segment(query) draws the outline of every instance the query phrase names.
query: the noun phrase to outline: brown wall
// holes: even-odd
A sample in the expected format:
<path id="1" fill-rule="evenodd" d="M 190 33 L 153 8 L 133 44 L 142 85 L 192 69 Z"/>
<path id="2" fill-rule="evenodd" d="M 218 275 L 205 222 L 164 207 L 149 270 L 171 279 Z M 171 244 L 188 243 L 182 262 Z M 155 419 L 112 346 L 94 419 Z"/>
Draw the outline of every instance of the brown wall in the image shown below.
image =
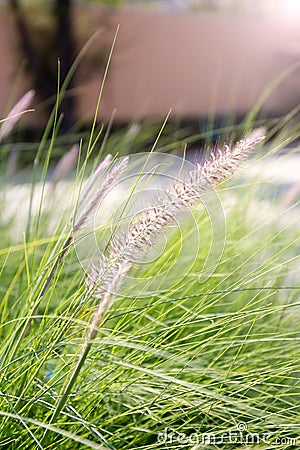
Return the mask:
<path id="1" fill-rule="evenodd" d="M 214 113 L 240 113 L 247 112 L 273 80 L 294 63 L 300 60 L 300 28 L 297 23 L 292 24 L 260 18 L 228 17 L 219 15 L 161 14 L 124 11 L 102 12 L 93 6 L 78 9 L 75 22 L 80 46 L 98 28 L 102 28 L 89 52 L 97 54 L 110 45 L 118 23 L 120 28 L 104 92 L 100 116 L 107 121 L 116 107 L 116 119 L 124 121 L 142 117 L 161 118 L 172 108 L 173 114 L 185 117 L 197 117 Z M 0 54 L 2 62 L 0 73 L 0 115 L 3 116 L 11 95 L 16 96 L 30 85 L 24 75 L 17 81 L 17 75 L 21 65 L 16 52 L 16 39 L 10 15 L 3 7 L 0 11 Z M 299 69 L 295 69 L 274 91 L 269 100 L 264 103 L 264 109 L 272 113 L 286 112 L 300 102 L 300 86 Z M 89 119 L 93 115 L 102 74 L 100 69 L 83 82 L 79 72 L 77 79 L 78 117 Z"/>

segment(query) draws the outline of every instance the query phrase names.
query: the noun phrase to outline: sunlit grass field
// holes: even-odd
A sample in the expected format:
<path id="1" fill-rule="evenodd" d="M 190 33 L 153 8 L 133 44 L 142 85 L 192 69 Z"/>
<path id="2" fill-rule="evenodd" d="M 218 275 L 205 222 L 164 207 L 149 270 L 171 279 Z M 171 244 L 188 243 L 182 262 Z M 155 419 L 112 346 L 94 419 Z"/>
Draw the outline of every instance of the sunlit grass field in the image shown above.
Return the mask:
<path id="1" fill-rule="evenodd" d="M 234 177 L 220 186 L 210 206 L 212 212 L 221 207 L 223 220 L 219 223 L 202 204 L 197 205 L 190 214 L 181 217 L 180 226 L 166 234 L 164 250 L 151 262 L 134 265 L 132 275 L 145 282 L 145 290 L 137 291 L 134 281 L 127 280 L 124 292 L 116 292 L 114 301 L 90 343 L 89 352 L 78 366 L 98 301 L 86 282 L 87 276 L 81 265 L 72 238 L 72 218 L 78 202 L 80 190 L 101 159 L 110 152 L 115 158 L 131 152 L 135 138 L 135 151 L 143 151 L 142 144 L 152 138 L 151 151 L 184 155 L 187 139 L 165 134 L 165 124 L 155 133 L 142 124 L 133 137 L 128 130 L 116 135 L 94 125 L 86 143 L 81 143 L 75 167 L 68 181 L 56 179 L 54 188 L 49 171 L 56 144 L 58 121 L 51 121 L 36 151 L 33 164 L 21 195 L 11 179 L 7 179 L 5 165 L 2 174 L 0 276 L 0 447 L 7 449 L 146 449 L 184 448 L 241 449 L 298 448 L 300 427 L 299 274 L 299 232 L 297 195 L 288 206 L 285 201 L 292 181 L 266 180 L 256 167 L 267 167 L 285 153 L 297 155 L 297 148 L 285 149 L 298 138 L 299 130 L 292 113 L 285 118 L 267 123 L 268 134 L 265 145 L 257 150 Z M 181 265 L 174 264 L 180 255 L 183 239 L 193 258 L 192 264 L 183 257 Z M 146 293 L 148 279 L 158 280 L 155 292 Z M 225 139 L 237 130 L 227 128 L 219 133 Z M 241 126 L 236 134 L 244 134 Z M 216 232 L 223 226 L 224 234 Z M 243 127 L 249 131 L 249 121 Z M 207 255 L 213 256 L 207 265 Z"/>

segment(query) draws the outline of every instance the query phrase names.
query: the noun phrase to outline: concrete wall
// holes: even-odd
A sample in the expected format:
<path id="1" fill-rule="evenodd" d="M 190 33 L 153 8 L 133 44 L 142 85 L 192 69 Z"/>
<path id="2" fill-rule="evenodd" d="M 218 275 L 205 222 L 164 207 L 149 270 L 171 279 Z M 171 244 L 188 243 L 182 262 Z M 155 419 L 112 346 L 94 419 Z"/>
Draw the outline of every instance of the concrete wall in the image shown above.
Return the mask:
<path id="1" fill-rule="evenodd" d="M 123 11 L 100 12 L 94 5 L 76 10 L 75 23 L 80 48 L 92 33 L 100 28 L 100 32 L 89 51 L 94 55 L 109 49 L 118 24 L 120 28 L 104 91 L 100 117 L 107 121 L 116 107 L 116 120 L 126 121 L 138 118 L 162 118 L 171 107 L 174 115 L 189 118 L 194 118 L 215 113 L 224 114 L 247 112 L 273 81 L 300 59 L 300 29 L 297 23 L 291 24 L 263 18 L 245 17 L 229 17 L 218 15 L 164 14 Z M 20 76 L 22 64 L 16 52 L 17 43 L 12 19 L 3 7 L 0 11 L 0 53 L 2 62 L 0 73 L 0 114 L 2 117 L 11 98 L 22 92 L 31 85 L 24 75 Z M 264 110 L 271 114 L 287 112 L 300 102 L 300 86 L 299 69 L 295 68 L 273 91 L 271 96 L 264 104 Z M 77 76 L 78 117 L 89 119 L 93 116 L 104 67 L 91 73 L 87 82 L 82 73 L 84 69 L 84 60 Z"/>

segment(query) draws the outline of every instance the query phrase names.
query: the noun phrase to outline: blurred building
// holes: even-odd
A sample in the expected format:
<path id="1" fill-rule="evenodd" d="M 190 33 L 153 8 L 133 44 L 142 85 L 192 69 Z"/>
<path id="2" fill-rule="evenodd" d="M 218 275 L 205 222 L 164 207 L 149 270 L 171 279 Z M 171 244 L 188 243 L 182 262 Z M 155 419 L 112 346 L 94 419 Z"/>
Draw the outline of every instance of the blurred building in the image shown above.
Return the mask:
<path id="1" fill-rule="evenodd" d="M 259 11 L 256 5 L 261 2 L 243 1 L 215 0 L 211 2 L 217 12 L 189 12 L 204 8 L 206 1 L 161 0 L 153 3 L 151 8 L 136 8 L 140 2 L 128 2 L 128 8 L 103 10 L 94 4 L 88 6 L 79 2 L 74 15 L 74 24 L 79 50 L 96 30 L 101 30 L 85 57 L 90 60 L 100 55 L 102 63 L 89 66 L 89 77 L 85 76 L 86 68 L 84 59 L 77 73 L 76 80 L 77 116 L 84 121 L 91 120 L 94 114 L 105 63 L 116 29 L 120 27 L 104 90 L 99 116 L 104 120 L 109 120 L 114 110 L 116 120 L 122 122 L 143 118 L 160 119 L 171 109 L 174 116 L 189 119 L 215 115 L 227 115 L 246 114 L 261 98 L 262 110 L 267 115 L 282 114 L 299 104 L 300 96 L 299 68 L 300 36 L 300 3 L 291 1 L 267 0 L 261 3 Z M 0 73 L 0 115 L 3 116 L 9 103 L 26 89 L 32 87 L 22 68 L 13 22 L 9 13 L 3 5 L 0 11 L 0 50 L 3 63 Z M 231 9 L 239 12 L 235 14 L 224 14 Z M 155 3 L 160 4 L 159 8 L 152 8 Z M 168 7 L 172 12 L 166 13 Z"/>

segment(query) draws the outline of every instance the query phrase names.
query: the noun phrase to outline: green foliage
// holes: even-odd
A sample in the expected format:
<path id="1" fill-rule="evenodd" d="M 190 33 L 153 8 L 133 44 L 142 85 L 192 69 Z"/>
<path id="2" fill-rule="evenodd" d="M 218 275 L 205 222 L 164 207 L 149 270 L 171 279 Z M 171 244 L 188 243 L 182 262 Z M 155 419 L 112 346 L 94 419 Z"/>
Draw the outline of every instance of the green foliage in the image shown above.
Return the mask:
<path id="1" fill-rule="evenodd" d="M 14 223 L 1 224 L 1 306 L 0 385 L 1 445 L 8 449 L 56 448 L 71 449 L 96 448 L 124 449 L 161 448 L 181 448 L 178 440 L 183 432 L 187 439 L 212 432 L 217 442 L 212 448 L 235 449 L 239 444 L 230 442 L 218 443 L 224 433 L 235 432 L 245 423 L 249 433 L 268 433 L 269 447 L 279 438 L 284 442 L 299 436 L 299 337 L 299 280 L 295 275 L 298 266 L 299 228 L 281 226 L 277 219 L 261 218 L 259 211 L 265 206 L 263 185 L 256 183 L 225 185 L 220 192 L 226 213 L 227 229 L 225 249 L 217 269 L 207 281 L 199 284 L 199 274 L 210 245 L 209 221 L 203 209 L 194 211 L 203 244 L 192 269 L 183 279 L 180 273 L 169 273 L 174 286 L 166 292 L 148 297 L 128 296 L 116 300 L 92 345 L 91 350 L 66 403 L 55 422 L 51 422 L 51 417 L 75 364 L 88 330 L 96 301 L 86 291 L 83 273 L 73 248 L 62 262 L 41 299 L 42 285 L 41 280 L 62 248 L 61 224 L 52 236 L 47 230 L 48 213 L 31 220 L 31 227 L 21 243 L 11 233 Z M 153 265 L 139 271 L 139 276 L 155 275 L 179 249 L 180 241 L 175 233 L 169 237 L 166 250 Z M 194 226 L 188 218 L 183 222 L 181 231 L 189 238 L 192 247 Z M 278 197 L 268 199 L 267 204 L 275 207 Z M 280 450 L 293 447 L 283 443 L 275 446 Z M 113 134 L 107 141 L 108 148 L 116 138 Z M 242 448 L 257 448 L 250 445 L 240 444 Z M 182 448 L 192 447 L 188 440 Z M 249 208 L 256 204 L 255 214 Z M 283 132 L 277 142 L 284 138 Z"/>
<path id="2" fill-rule="evenodd" d="M 193 439 L 213 438 L 211 448 L 229 450 L 239 448 L 276 448 L 280 450 L 299 447 L 299 377 L 300 369 L 299 346 L 299 225 L 292 208 L 278 214 L 282 185 L 266 184 L 250 176 L 222 185 L 219 192 L 226 215 L 226 242 L 220 262 L 207 281 L 198 281 L 212 240 L 209 218 L 203 208 L 195 208 L 193 222 L 190 216 L 183 218 L 180 231 L 194 252 L 196 231 L 200 231 L 201 245 L 191 269 L 183 275 L 185 268 L 167 272 L 160 285 L 158 293 L 141 296 L 133 293 L 135 286 L 128 283 L 126 297 L 118 296 L 92 342 L 88 355 L 74 377 L 74 371 L 83 348 L 97 302 L 86 286 L 86 278 L 72 245 L 66 253 L 71 234 L 72 210 L 77 198 L 76 190 L 92 167 L 110 150 L 115 155 L 127 154 L 130 148 L 129 133 L 114 135 L 97 128 L 96 119 L 83 146 L 74 181 L 69 187 L 74 196 L 61 215 L 59 207 L 68 194 L 65 184 L 58 185 L 55 195 L 46 182 L 51 156 L 56 151 L 59 124 L 58 107 L 68 85 L 67 79 L 58 90 L 57 102 L 35 155 L 28 192 L 30 200 L 29 207 L 16 195 L 15 204 L 16 214 L 25 209 L 25 221 L 4 215 L 10 205 L 13 186 L 3 183 L 1 200 L 0 305 L 0 444 L 6 449 L 138 449 L 193 448 Z M 168 237 L 165 250 L 153 263 L 135 267 L 138 277 L 156 277 L 180 253 L 181 235 L 176 230 Z M 268 156 L 276 154 L 299 136 L 299 126 L 292 123 L 294 111 L 280 121 L 270 123 L 272 143 L 268 150 Z M 183 147 L 184 137 L 156 142 L 157 130 L 152 130 L 152 150 L 165 151 Z M 151 134 L 147 127 L 136 135 L 136 145 L 147 142 Z M 252 167 L 266 158 L 264 149 L 249 162 Z M 252 126 L 253 112 L 243 126 L 247 130 Z M 67 396 L 66 387 L 73 376 L 74 382 Z M 100 103 L 100 97 L 95 112 L 96 118 Z"/>

